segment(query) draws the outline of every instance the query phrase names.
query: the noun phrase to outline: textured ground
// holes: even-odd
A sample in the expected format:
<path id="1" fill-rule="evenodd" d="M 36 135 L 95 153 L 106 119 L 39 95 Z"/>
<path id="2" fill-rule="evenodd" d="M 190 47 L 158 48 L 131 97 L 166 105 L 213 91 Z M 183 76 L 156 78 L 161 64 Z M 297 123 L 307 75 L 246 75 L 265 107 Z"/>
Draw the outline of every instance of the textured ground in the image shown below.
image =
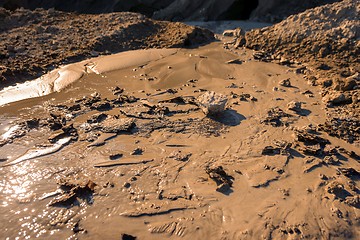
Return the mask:
<path id="1" fill-rule="evenodd" d="M 32 11 L 19 9 L 14 12 L 10 12 L 0 8 L 0 87 L 7 86 L 16 82 L 20 82 L 24 80 L 33 79 L 62 64 L 73 62 L 100 55 L 135 49 L 151 48 L 188 47 L 207 42 L 213 39 L 213 35 L 208 31 L 178 23 L 155 21 L 135 13 L 118 13 L 94 15 L 81 15 L 70 13 L 65 13 L 52 10 L 38 10 Z"/>
<path id="2" fill-rule="evenodd" d="M 323 101 L 327 104 L 328 118 L 324 128 L 335 136 L 345 139 L 350 142 L 360 142 L 360 90 L 359 86 L 360 82 L 360 1 L 354 1 L 344 1 L 308 10 L 302 13 L 292 16 L 281 22 L 271 27 L 250 31 L 236 40 L 235 47 L 242 46 L 259 51 L 256 56 L 263 61 L 271 61 L 286 65 L 292 65 L 300 73 L 305 74 L 306 79 L 312 84 L 322 86 Z"/>

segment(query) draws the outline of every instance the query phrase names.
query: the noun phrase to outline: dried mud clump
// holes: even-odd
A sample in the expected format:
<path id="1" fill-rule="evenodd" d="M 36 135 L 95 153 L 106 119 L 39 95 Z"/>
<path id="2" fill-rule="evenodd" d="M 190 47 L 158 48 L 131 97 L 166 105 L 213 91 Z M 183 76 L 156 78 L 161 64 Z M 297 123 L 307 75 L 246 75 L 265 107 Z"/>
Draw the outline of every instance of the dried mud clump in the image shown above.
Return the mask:
<path id="1" fill-rule="evenodd" d="M 178 23 L 151 20 L 140 14 L 128 12 L 93 15 L 58 12 L 52 9 L 48 10 L 37 9 L 33 11 L 21 9 L 10 12 L 0 7 L 0 88 L 18 82 L 38 77 L 58 66 L 64 64 L 79 61 L 87 58 L 129 50 L 151 48 L 186 47 L 203 43 L 213 40 L 213 35 L 210 31 Z"/>

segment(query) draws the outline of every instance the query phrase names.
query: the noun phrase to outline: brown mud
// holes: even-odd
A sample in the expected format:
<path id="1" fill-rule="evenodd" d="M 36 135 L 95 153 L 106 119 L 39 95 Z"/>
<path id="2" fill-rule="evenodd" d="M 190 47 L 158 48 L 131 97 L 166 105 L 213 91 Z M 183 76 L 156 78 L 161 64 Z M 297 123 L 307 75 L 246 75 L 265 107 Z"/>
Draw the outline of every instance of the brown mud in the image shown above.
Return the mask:
<path id="1" fill-rule="evenodd" d="M 1 148 L 0 188 L 2 236 L 11 238 L 102 239 L 161 239 L 165 238 L 178 239 L 359 239 L 359 146 L 328 135 L 321 126 L 326 118 L 326 106 L 319 93 L 321 88 L 307 83 L 294 65 L 286 66 L 257 60 L 253 51 L 245 49 L 230 51 L 223 48 L 222 43 L 213 43 L 196 49 L 176 49 L 176 53 L 148 63 L 99 74 L 86 74 L 64 90 L 40 97 L 7 104 L 0 108 L 1 118 L 0 133 L 2 137 Z M 227 96 L 227 105 L 223 112 L 213 115 L 205 115 L 197 97 L 210 91 Z M 67 137 L 70 142 L 54 153 L 26 160 L 10 166 L 5 166 L 32 149 L 49 149 Z"/>

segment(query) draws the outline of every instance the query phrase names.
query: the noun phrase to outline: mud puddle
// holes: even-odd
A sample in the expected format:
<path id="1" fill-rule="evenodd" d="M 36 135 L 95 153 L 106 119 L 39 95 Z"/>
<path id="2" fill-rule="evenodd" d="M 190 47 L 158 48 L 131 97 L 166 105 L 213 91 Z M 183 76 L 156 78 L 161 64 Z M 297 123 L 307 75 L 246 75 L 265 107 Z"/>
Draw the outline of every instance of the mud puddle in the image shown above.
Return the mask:
<path id="1" fill-rule="evenodd" d="M 183 50 L 147 63 L 98 74 L 86 74 L 62 91 L 38 98 L 12 103 L 1 107 L 1 136 L 14 126 L 20 126 L 2 140 L 0 176 L 0 187 L 2 236 L 10 238 L 105 239 L 128 239 L 132 236 L 138 239 L 188 238 L 201 239 L 269 239 L 326 238 L 330 236 L 341 239 L 358 237 L 359 195 L 359 151 L 352 145 L 319 131 L 317 126 L 324 122 L 325 114 L 318 89 L 305 83 L 301 75 L 295 73 L 296 66 L 287 67 L 255 60 L 251 51 L 241 50 L 235 53 L 223 49 L 221 43 L 214 43 L 197 49 Z M 199 97 L 212 91 L 218 98 L 225 96 L 227 100 L 225 109 L 214 115 L 205 115 Z M 55 150 L 46 154 L 27 159 L 11 166 L 5 166 L 27 153 L 30 149 Z M 69 141 L 58 149 L 53 147 L 64 139 Z"/>

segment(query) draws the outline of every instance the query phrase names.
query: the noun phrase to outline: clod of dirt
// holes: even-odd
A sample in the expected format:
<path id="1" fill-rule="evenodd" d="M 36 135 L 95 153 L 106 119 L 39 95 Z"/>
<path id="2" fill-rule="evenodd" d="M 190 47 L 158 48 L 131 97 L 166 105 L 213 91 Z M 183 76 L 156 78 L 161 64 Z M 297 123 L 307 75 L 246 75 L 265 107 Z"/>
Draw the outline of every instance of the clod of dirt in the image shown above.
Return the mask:
<path id="1" fill-rule="evenodd" d="M 330 93 L 323 98 L 323 101 L 328 104 L 327 105 L 331 107 L 331 106 L 336 105 L 334 106 L 350 104 L 352 103 L 352 96 L 348 94 L 339 92 L 333 92 L 331 93 Z"/>
<path id="2" fill-rule="evenodd" d="M 114 133 L 127 132 L 131 130 L 135 125 L 135 120 L 130 118 L 118 118 L 113 116 L 107 118 L 103 121 L 101 122 L 100 127 L 102 132 L 109 133 Z"/>
<path id="3" fill-rule="evenodd" d="M 52 200 L 49 204 L 49 206 L 60 207 L 70 207 L 76 204 L 76 202 L 79 199 L 87 200 L 85 201 L 89 204 L 92 204 L 92 196 L 94 192 L 97 185 L 97 184 L 90 180 L 83 181 L 78 182 L 74 180 L 68 179 L 63 179 L 59 180 L 60 188 L 64 191 L 63 194 L 56 198 Z"/>
<path id="4" fill-rule="evenodd" d="M 203 112 L 207 115 L 215 115 L 221 113 L 225 110 L 225 106 L 228 100 L 226 96 L 225 96 L 221 94 L 213 92 L 215 91 L 211 91 L 203 94 L 198 97 L 197 99 L 199 106 Z"/>
<path id="5" fill-rule="evenodd" d="M 351 206 L 356 207 L 354 208 L 360 209 L 360 196 L 358 195 L 356 196 L 350 196 L 346 197 L 345 203 L 346 203 Z"/>
<path id="6" fill-rule="evenodd" d="M 336 198 L 340 199 L 344 199 L 343 200 L 347 197 L 351 195 L 345 188 L 344 185 L 335 181 L 330 183 L 327 186 L 327 192 L 333 194 Z"/>
<path id="7" fill-rule="evenodd" d="M 232 186 L 232 185 L 234 178 L 226 173 L 222 166 L 217 166 L 213 167 L 207 167 L 205 170 L 209 177 L 216 182 L 217 186 L 218 186 L 216 190 L 222 193 L 227 194 L 230 189 Z"/>
<path id="8" fill-rule="evenodd" d="M 321 137 L 309 133 L 304 131 L 295 131 L 295 136 L 298 141 L 302 142 L 307 145 L 316 145 L 318 144 L 323 147 L 327 144 L 330 144 L 330 141 Z"/>
<path id="9" fill-rule="evenodd" d="M 360 172 L 356 170 L 353 168 L 338 168 L 339 172 L 343 174 L 345 176 L 349 178 L 353 178 L 358 179 L 360 178 Z"/>
<path id="10" fill-rule="evenodd" d="M 289 114 L 284 112 L 283 110 L 277 107 L 270 109 L 267 114 L 269 115 L 264 119 L 266 120 L 262 120 L 262 124 L 263 123 L 274 126 L 275 127 L 285 126 L 289 124 L 289 122 L 288 120 L 293 116 Z"/>
<path id="11" fill-rule="evenodd" d="M 172 152 L 168 157 L 177 161 L 188 161 L 192 154 L 190 153 L 183 153 L 182 151 L 178 150 L 173 152 Z"/>
<path id="12" fill-rule="evenodd" d="M 281 153 L 281 148 L 269 146 L 266 146 L 262 151 L 262 153 L 260 154 L 265 155 L 276 155 Z"/>
<path id="13" fill-rule="evenodd" d="M 287 104 L 288 109 L 296 112 L 301 112 L 302 108 L 301 110 L 301 102 L 296 101 L 292 101 Z"/>
<path id="14" fill-rule="evenodd" d="M 142 155 L 144 151 L 143 149 L 138 147 L 139 148 L 134 149 L 130 154 L 131 155 Z"/>
<path id="15" fill-rule="evenodd" d="M 113 154 L 109 156 L 109 159 L 112 160 L 117 160 L 121 158 L 122 156 L 123 158 L 123 154 L 121 153 L 116 153 L 118 154 Z"/>
<path id="16" fill-rule="evenodd" d="M 281 80 L 279 83 L 280 86 L 287 87 L 291 87 L 292 86 L 290 80 L 291 79 L 284 79 L 286 80 Z"/>

